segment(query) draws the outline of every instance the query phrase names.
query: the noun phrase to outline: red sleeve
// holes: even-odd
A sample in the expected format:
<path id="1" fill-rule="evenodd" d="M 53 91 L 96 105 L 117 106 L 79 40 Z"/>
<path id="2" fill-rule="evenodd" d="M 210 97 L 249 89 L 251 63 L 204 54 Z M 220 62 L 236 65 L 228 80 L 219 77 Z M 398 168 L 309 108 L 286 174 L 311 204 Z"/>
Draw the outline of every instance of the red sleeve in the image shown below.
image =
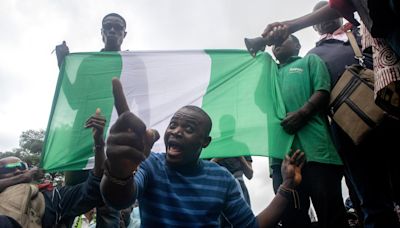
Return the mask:
<path id="1" fill-rule="evenodd" d="M 334 9 L 338 11 L 344 18 L 354 25 L 358 27 L 359 23 L 354 17 L 354 13 L 356 10 L 351 1 L 349 0 L 329 0 L 329 6 Z"/>

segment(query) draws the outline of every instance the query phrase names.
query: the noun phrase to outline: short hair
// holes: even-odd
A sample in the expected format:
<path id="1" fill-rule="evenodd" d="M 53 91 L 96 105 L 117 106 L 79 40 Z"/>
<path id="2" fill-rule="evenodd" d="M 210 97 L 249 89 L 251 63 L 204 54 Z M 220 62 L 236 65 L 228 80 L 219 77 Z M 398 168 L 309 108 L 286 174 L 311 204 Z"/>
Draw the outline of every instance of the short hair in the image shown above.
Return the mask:
<path id="1" fill-rule="evenodd" d="M 120 18 L 123 22 L 125 29 L 126 27 L 126 22 L 124 18 L 120 15 L 116 13 L 111 13 L 107 14 L 107 15 L 103 17 L 102 21 L 102 25 L 103 24 L 106 18 L 110 16 L 114 16 Z"/>
<path id="2" fill-rule="evenodd" d="M 290 34 L 289 37 L 291 37 L 292 40 L 296 43 L 300 45 L 300 42 L 298 38 L 292 34 Z"/>
<path id="3" fill-rule="evenodd" d="M 187 105 L 181 108 L 184 108 L 189 109 L 198 113 L 202 115 L 206 121 L 207 124 L 207 122 L 209 123 L 206 127 L 206 134 L 208 137 L 210 133 L 212 128 L 212 121 L 209 115 L 201 108 L 196 106 L 191 105 Z"/>
<path id="4" fill-rule="evenodd" d="M 328 4 L 328 2 L 326 1 L 322 1 L 318 2 L 315 6 L 314 5 L 313 12 L 319 9 Z"/>

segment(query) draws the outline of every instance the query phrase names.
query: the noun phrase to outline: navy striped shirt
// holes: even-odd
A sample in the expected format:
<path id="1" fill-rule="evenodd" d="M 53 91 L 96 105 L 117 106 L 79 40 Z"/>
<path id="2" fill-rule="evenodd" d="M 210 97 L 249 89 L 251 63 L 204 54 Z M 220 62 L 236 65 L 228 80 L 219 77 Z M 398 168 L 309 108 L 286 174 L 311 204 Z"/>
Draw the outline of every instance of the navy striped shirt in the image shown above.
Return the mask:
<path id="1" fill-rule="evenodd" d="M 218 217 L 223 212 L 224 214 L 235 227 L 257 227 L 256 218 L 240 194 L 238 186 L 233 177 L 227 170 L 214 163 L 207 161 L 199 160 L 198 165 L 189 171 L 184 172 L 172 169 L 166 164 L 165 153 L 152 153 L 141 165 L 135 176 L 136 192 L 139 203 L 142 227 L 219 227 Z"/>

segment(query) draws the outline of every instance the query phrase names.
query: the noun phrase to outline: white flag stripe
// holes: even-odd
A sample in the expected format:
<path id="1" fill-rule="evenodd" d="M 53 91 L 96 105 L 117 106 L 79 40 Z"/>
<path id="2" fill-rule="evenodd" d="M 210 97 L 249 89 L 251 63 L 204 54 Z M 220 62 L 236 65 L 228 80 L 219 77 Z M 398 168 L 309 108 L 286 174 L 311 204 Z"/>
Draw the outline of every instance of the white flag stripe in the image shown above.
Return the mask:
<path id="1" fill-rule="evenodd" d="M 183 106 L 189 104 L 201 106 L 203 97 L 206 92 L 209 83 L 211 71 L 211 59 L 204 51 L 192 51 L 190 52 L 175 52 L 141 53 L 138 55 L 133 52 L 121 52 L 123 67 L 121 75 L 121 81 L 131 110 L 143 120 L 148 127 L 158 130 L 160 134 L 160 139 L 153 147 L 153 151 L 164 151 L 163 135 L 171 117 L 171 113 L 173 113 Z M 117 116 L 115 108 L 111 118 L 112 123 L 116 120 Z M 143 104 L 139 107 L 137 103 Z"/>
<path id="2" fill-rule="evenodd" d="M 201 107 L 203 98 L 209 84 L 211 72 L 211 60 L 207 53 L 203 51 L 187 51 L 181 52 L 177 51 L 175 52 L 120 52 L 123 64 L 120 78 L 130 109 L 144 121 L 148 128 L 156 129 L 160 134 L 160 140 L 153 147 L 153 151 L 160 152 L 165 151 L 165 146 L 163 140 L 164 132 L 173 114 L 181 107 L 189 104 Z M 109 127 L 115 122 L 118 116 L 114 106 Z M 93 167 L 93 162 L 90 158 L 85 169 L 89 169 Z"/>

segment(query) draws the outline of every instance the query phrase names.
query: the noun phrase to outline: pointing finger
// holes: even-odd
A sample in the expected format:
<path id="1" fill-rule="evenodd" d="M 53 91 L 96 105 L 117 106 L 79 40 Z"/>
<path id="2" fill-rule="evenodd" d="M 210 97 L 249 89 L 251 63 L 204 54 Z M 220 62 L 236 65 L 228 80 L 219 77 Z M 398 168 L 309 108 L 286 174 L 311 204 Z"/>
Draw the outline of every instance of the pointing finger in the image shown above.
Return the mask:
<path id="1" fill-rule="evenodd" d="M 110 130 L 110 133 L 123 132 L 132 132 L 132 131 L 142 136 L 145 134 L 146 129 L 146 125 L 136 116 L 133 113 L 129 112 L 125 112 L 120 115 L 120 116 L 116 121 Z"/>
<path id="2" fill-rule="evenodd" d="M 119 116 L 123 113 L 127 111 L 130 111 L 123 91 L 122 85 L 119 79 L 117 78 L 113 78 L 112 81 L 113 90 L 114 100 L 115 105 L 117 112 Z"/>
<path id="3" fill-rule="evenodd" d="M 101 109 L 100 108 L 96 108 L 95 115 L 96 116 L 100 116 L 101 112 Z"/>

